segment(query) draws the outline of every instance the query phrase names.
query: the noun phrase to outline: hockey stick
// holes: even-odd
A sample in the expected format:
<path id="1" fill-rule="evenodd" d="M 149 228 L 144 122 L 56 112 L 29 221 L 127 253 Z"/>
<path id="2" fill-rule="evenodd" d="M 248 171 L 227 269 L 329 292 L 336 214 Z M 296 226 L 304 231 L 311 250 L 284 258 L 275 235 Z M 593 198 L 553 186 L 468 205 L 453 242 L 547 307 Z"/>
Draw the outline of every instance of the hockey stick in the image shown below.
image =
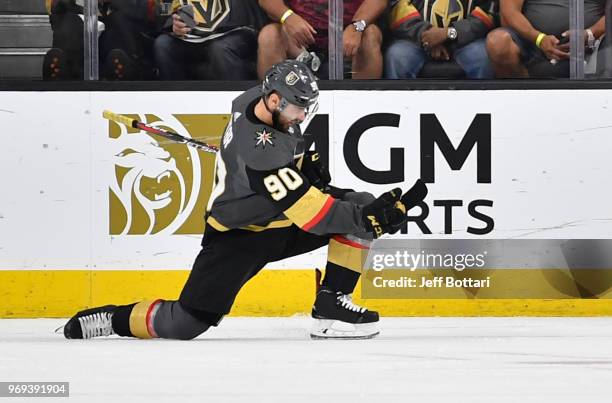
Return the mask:
<path id="1" fill-rule="evenodd" d="M 137 120 L 128 117 L 124 115 L 118 114 L 117 114 L 107 110 L 103 111 L 104 118 L 114 122 L 126 125 L 126 126 L 139 129 L 145 132 L 155 134 L 172 141 L 188 145 L 200 150 L 211 153 L 215 153 L 219 150 L 217 146 L 212 145 L 188 138 L 174 132 L 165 130 L 148 125 Z"/>

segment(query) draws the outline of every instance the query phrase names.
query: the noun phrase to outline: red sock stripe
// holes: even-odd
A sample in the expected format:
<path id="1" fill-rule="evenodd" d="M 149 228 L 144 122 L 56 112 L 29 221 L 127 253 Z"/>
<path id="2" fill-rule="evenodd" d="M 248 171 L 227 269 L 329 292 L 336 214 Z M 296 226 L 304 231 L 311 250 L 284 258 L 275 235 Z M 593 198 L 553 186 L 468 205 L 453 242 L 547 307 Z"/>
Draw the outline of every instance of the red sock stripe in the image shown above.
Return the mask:
<path id="1" fill-rule="evenodd" d="M 361 249 L 368 249 L 368 247 L 360 244 L 356 242 L 350 240 L 344 237 L 339 235 L 335 235 L 334 237 L 333 235 L 333 239 L 340 243 L 356 248 Z"/>
<path id="2" fill-rule="evenodd" d="M 146 318 L 146 324 L 149 335 L 155 338 L 158 337 L 154 330 L 151 318 L 152 313 L 154 309 L 157 304 L 162 302 L 164 300 L 160 299 L 157 299 L 150 305 L 147 311 Z"/>
<path id="3" fill-rule="evenodd" d="M 328 196 L 327 200 L 319 212 L 307 223 L 301 228 L 305 231 L 308 231 L 319 223 L 325 216 L 331 208 L 335 200 L 332 196 Z"/>

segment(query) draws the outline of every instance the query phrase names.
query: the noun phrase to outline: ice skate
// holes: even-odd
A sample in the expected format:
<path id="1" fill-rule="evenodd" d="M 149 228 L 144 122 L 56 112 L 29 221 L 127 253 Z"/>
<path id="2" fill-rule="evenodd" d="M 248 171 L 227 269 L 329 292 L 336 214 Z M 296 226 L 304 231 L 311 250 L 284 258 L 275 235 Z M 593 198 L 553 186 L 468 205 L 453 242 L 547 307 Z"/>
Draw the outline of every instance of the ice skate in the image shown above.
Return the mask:
<path id="1" fill-rule="evenodd" d="M 101 336 L 108 336 L 114 334 L 111 321 L 115 305 L 108 305 L 81 311 L 72 317 L 64 326 L 64 336 L 68 339 L 88 339 Z"/>
<path id="2" fill-rule="evenodd" d="M 379 317 L 378 312 L 370 311 L 366 308 L 357 305 L 352 302 L 351 296 L 340 292 L 334 292 L 327 287 L 322 287 L 318 292 L 312 312 L 312 317 L 316 320 L 312 328 L 310 334 L 313 339 L 367 339 L 372 338 L 379 334 L 378 325 Z"/>

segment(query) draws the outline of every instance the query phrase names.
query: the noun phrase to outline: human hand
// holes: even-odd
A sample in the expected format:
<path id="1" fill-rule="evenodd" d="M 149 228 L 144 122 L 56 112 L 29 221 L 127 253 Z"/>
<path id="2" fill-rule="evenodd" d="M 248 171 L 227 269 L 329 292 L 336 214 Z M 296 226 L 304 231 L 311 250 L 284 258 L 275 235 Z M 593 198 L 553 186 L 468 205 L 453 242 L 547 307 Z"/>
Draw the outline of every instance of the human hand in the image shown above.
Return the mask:
<path id="1" fill-rule="evenodd" d="M 396 188 L 383 194 L 371 203 L 363 207 L 362 214 L 365 230 L 373 234 L 374 238 L 378 238 L 387 233 L 394 233 L 398 231 L 403 224 L 407 221 L 406 208 L 404 204 L 400 201 L 402 194 L 401 188 Z"/>
<path id="2" fill-rule="evenodd" d="M 442 28 L 432 27 L 422 33 L 421 38 L 421 43 L 424 49 L 432 48 L 436 47 L 444 43 L 447 39 L 447 28 Z"/>
<path id="3" fill-rule="evenodd" d="M 361 44 L 362 32 L 357 31 L 353 25 L 349 24 L 345 29 L 343 35 L 343 42 L 344 56 L 351 58 L 356 55 Z"/>
<path id="4" fill-rule="evenodd" d="M 546 35 L 542 40 L 540 44 L 541 49 L 549 60 L 558 60 L 556 61 L 567 59 L 569 58 L 569 53 L 563 51 L 558 48 L 559 40 L 553 35 Z"/>
<path id="5" fill-rule="evenodd" d="M 570 32 L 569 30 L 564 32 L 560 35 L 564 38 L 568 38 L 567 42 L 562 44 L 557 44 L 557 48 L 563 52 L 569 53 L 570 51 L 570 41 L 572 40 L 571 35 L 571 30 Z M 586 48 L 588 41 L 588 36 L 585 29 L 583 36 L 584 41 L 584 45 Z"/>
<path id="6" fill-rule="evenodd" d="M 172 28 L 173 32 L 176 36 L 183 37 L 187 35 L 191 30 L 191 28 L 186 25 L 183 21 L 177 14 L 173 14 L 172 16 L 173 22 Z"/>
<path id="7" fill-rule="evenodd" d="M 433 60 L 440 61 L 449 61 L 450 59 L 450 54 L 447 49 L 444 45 L 440 45 L 431 49 L 430 50 L 430 55 Z"/>
<path id="8" fill-rule="evenodd" d="M 297 14 L 293 13 L 285 21 L 283 28 L 291 40 L 294 41 L 297 46 L 306 48 L 315 42 L 314 36 L 317 32 L 307 21 Z"/>

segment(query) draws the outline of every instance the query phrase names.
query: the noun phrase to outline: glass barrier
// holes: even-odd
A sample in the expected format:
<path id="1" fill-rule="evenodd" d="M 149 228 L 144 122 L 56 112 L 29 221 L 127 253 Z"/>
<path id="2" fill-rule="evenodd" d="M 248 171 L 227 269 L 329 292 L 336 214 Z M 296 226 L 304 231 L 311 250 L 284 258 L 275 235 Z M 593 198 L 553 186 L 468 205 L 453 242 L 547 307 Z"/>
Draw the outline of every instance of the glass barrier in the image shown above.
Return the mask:
<path id="1" fill-rule="evenodd" d="M 52 79 L 67 76 L 82 79 L 83 45 L 83 20 L 79 16 L 83 10 L 75 4 L 71 5 L 67 2 L 44 0 L 1 0 L 0 5 L 0 80 L 35 80 L 43 78 Z"/>
<path id="2" fill-rule="evenodd" d="M 273 64 L 287 57 L 303 60 L 315 69 L 320 79 L 491 79 L 502 78 L 607 79 L 612 77 L 612 47 L 606 37 L 605 14 L 612 12 L 612 0 L 525 0 L 512 7 L 513 0 L 309 0 L 2 0 L 0 4 L 0 79 L 89 80 L 257 80 Z"/>
<path id="3" fill-rule="evenodd" d="M 612 9 L 612 0 L 592 1 L 594 0 L 584 0 L 583 4 L 584 22 L 584 27 L 578 27 L 577 23 L 573 23 L 573 27 L 583 34 L 583 40 L 579 43 L 584 43 L 584 78 L 589 79 L 608 79 L 612 78 L 612 50 L 610 40 L 612 33 L 612 17 L 611 13 Z"/>

